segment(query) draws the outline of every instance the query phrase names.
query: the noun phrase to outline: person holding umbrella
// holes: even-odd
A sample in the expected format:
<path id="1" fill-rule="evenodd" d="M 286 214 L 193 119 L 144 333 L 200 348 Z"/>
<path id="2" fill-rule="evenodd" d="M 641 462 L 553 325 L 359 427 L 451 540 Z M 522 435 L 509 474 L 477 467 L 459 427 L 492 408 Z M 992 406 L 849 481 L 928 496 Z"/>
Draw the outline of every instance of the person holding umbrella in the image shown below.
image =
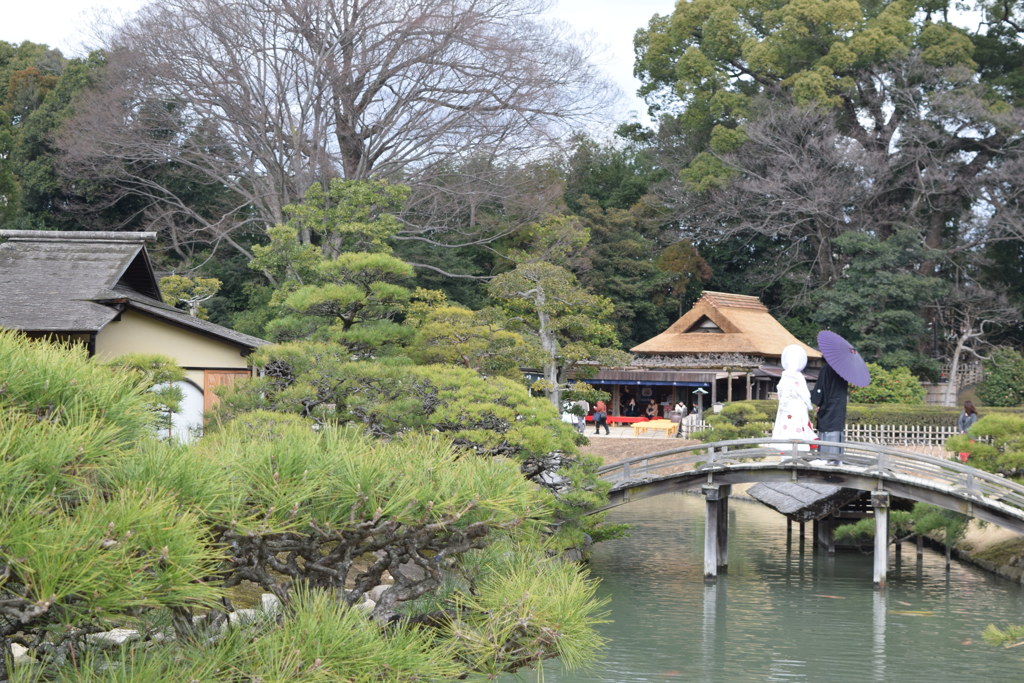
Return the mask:
<path id="1" fill-rule="evenodd" d="M 817 337 L 818 345 L 825 359 L 826 363 L 821 370 L 811 396 L 812 403 L 817 406 L 817 427 L 819 440 L 825 442 L 843 442 L 844 435 L 849 384 L 866 387 L 870 382 L 870 374 L 864 361 L 855 349 L 841 336 L 830 331 L 820 331 Z M 820 453 L 828 459 L 829 464 L 841 464 L 842 451 L 841 447 L 821 445 Z"/>

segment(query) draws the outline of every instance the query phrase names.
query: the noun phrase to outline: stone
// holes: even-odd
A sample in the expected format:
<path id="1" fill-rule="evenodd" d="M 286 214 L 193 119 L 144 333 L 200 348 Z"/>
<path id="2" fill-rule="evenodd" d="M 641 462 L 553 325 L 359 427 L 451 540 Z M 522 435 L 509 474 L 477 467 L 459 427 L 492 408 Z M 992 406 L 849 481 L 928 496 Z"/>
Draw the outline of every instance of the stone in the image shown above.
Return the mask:
<path id="1" fill-rule="evenodd" d="M 15 666 L 28 664 L 33 662 L 34 658 L 29 653 L 29 649 L 17 643 L 11 643 L 12 662 Z"/>
<path id="2" fill-rule="evenodd" d="M 87 635 L 87 641 L 101 647 L 113 647 L 120 646 L 131 640 L 137 640 L 140 636 L 137 630 L 131 629 L 118 628 L 105 632 L 92 633 Z"/>
<path id="3" fill-rule="evenodd" d="M 280 599 L 275 595 L 271 593 L 263 593 L 261 596 L 261 608 L 264 612 L 273 613 L 280 613 L 281 605 Z"/>
<path id="4" fill-rule="evenodd" d="M 381 585 L 376 586 L 370 590 L 365 594 L 367 598 L 375 602 L 379 602 L 384 592 L 390 588 L 390 585 L 381 584 Z"/>
<path id="5" fill-rule="evenodd" d="M 409 582 L 414 583 L 425 580 L 427 575 L 425 570 L 421 567 L 413 562 L 407 562 L 400 565 L 399 568 L 400 574 L 406 578 Z"/>
<path id="6" fill-rule="evenodd" d="M 254 609 L 238 609 L 228 614 L 228 619 L 230 624 L 246 623 L 250 623 L 256 620 L 258 613 L 258 611 Z"/>
<path id="7" fill-rule="evenodd" d="M 376 606 L 376 602 L 369 599 L 367 599 L 362 602 L 355 605 L 354 604 L 354 608 L 364 612 L 368 614 L 374 610 Z"/>

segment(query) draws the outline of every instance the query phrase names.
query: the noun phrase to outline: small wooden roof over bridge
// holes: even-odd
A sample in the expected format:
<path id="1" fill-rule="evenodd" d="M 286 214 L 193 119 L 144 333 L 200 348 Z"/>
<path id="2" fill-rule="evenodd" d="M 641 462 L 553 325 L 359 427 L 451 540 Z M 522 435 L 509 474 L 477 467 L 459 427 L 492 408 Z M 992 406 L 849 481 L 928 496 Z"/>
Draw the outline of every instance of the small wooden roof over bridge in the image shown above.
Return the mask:
<path id="1" fill-rule="evenodd" d="M 760 482 L 747 489 L 747 495 L 788 517 L 799 522 L 813 521 L 827 517 L 862 495 L 860 491 L 838 486 L 805 482 Z"/>

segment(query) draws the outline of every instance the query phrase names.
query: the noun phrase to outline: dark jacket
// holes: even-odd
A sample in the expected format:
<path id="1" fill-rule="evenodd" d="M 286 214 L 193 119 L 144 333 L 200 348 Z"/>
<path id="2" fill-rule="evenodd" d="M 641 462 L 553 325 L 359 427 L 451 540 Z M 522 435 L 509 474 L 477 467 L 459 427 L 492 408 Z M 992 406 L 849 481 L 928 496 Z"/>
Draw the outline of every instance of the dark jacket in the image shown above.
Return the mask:
<path id="1" fill-rule="evenodd" d="M 819 432 L 828 432 L 845 431 L 846 411 L 848 396 L 848 383 L 826 363 L 820 372 L 814 389 L 811 393 L 811 401 L 819 407 L 817 418 L 817 428 Z"/>

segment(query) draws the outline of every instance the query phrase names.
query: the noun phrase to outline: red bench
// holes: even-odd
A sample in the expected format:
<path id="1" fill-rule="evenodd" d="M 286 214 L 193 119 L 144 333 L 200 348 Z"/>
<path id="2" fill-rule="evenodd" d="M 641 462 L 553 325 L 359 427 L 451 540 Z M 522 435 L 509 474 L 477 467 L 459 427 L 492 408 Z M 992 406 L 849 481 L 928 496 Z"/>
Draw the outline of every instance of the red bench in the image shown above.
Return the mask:
<path id="1" fill-rule="evenodd" d="M 648 421 L 648 418 L 644 417 L 609 416 L 608 416 L 606 421 L 610 424 L 625 424 Z M 593 422 L 593 415 L 589 415 L 585 417 L 587 422 Z"/>

